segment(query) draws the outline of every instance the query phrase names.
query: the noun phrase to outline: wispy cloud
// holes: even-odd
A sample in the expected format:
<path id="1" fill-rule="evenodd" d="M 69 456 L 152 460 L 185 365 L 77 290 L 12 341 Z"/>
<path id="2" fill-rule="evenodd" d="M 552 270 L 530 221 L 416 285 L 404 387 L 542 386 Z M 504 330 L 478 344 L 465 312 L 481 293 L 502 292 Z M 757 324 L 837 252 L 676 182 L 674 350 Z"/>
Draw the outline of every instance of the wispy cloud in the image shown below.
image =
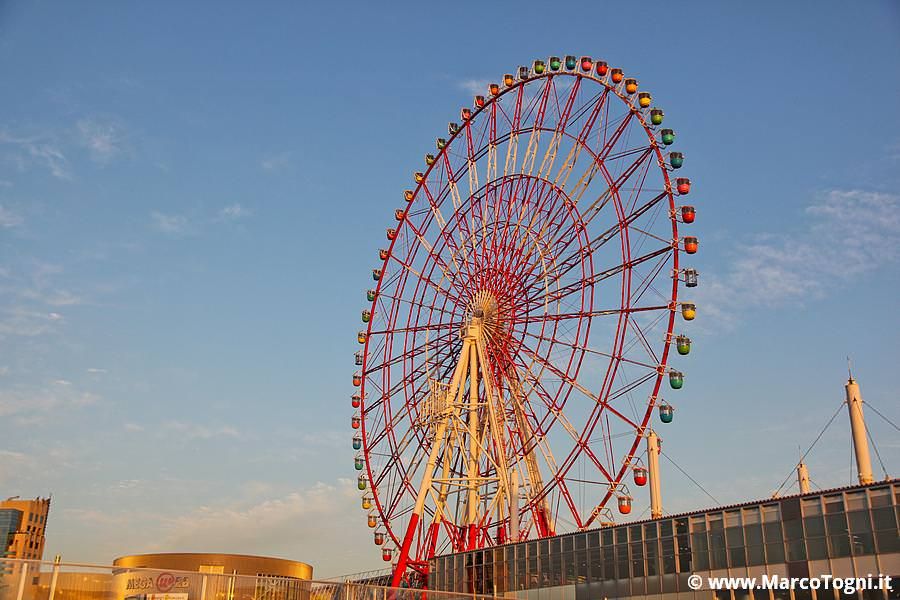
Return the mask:
<path id="1" fill-rule="evenodd" d="M 121 125 L 111 120 L 102 120 L 94 118 L 84 118 L 75 123 L 80 143 L 88 149 L 92 160 L 97 163 L 103 165 L 107 164 L 122 154 L 125 150 L 125 139 Z"/>
<path id="2" fill-rule="evenodd" d="M 24 219 L 20 214 L 15 213 L 1 205 L 0 206 L 0 228 L 11 228 L 20 226 L 24 223 Z"/>
<path id="3" fill-rule="evenodd" d="M 194 424 L 181 421 L 170 421 L 165 424 L 165 429 L 173 433 L 182 438 L 206 440 L 223 437 L 230 438 L 239 438 L 240 434 L 238 430 L 233 427 L 225 425 L 215 426 L 210 426 L 198 424 Z"/>
<path id="4" fill-rule="evenodd" d="M 457 87 L 473 95 L 486 95 L 488 86 L 491 82 L 486 79 L 465 79 L 457 83 Z"/>
<path id="5" fill-rule="evenodd" d="M 65 380 L 57 380 L 45 385 L 37 386 L 17 386 L 0 390 L 0 417 L 12 417 L 32 423 L 39 421 L 51 413 L 57 415 L 64 410 L 82 408 L 96 404 L 101 398 L 96 394 L 88 391 L 82 390 Z"/>
<path id="6" fill-rule="evenodd" d="M 823 297 L 836 281 L 843 282 L 898 260 L 900 256 L 900 195 L 858 190 L 831 190 L 821 193 L 805 210 L 808 220 L 804 228 L 794 234 L 763 234 L 748 242 L 737 244 L 738 257 L 724 273 L 704 273 L 702 283 L 695 296 L 702 306 L 704 313 L 719 322 L 734 325 L 735 315 L 748 308 L 802 304 L 810 299 Z"/>
<path id="7" fill-rule="evenodd" d="M 163 233 L 170 235 L 185 235 L 191 231 L 190 223 L 187 217 L 183 215 L 160 213 L 162 212 L 154 211 L 151 214 L 152 224 L 153 228 Z"/>
<path id="8" fill-rule="evenodd" d="M 20 306 L 0 308 L 0 339 L 7 336 L 35 337 L 56 331 L 57 327 L 63 320 L 63 316 L 55 312 L 44 312 L 30 309 Z"/>
<path id="9" fill-rule="evenodd" d="M 287 152 L 271 155 L 263 158 L 260 162 L 261 168 L 267 171 L 280 171 L 285 169 L 291 164 L 291 154 Z"/>
<path id="10" fill-rule="evenodd" d="M 310 488 L 293 492 L 282 497 L 264 500 L 255 504 L 212 507 L 203 506 L 190 513 L 168 521 L 165 528 L 168 532 L 160 546 L 164 548 L 179 547 L 187 550 L 213 547 L 228 551 L 257 552 L 290 549 L 299 538 L 310 544 L 327 541 L 334 535 L 333 524 L 356 503 L 356 495 L 350 480 L 341 480 L 336 486 L 318 482 Z"/>
<path id="11" fill-rule="evenodd" d="M 236 220 L 248 217 L 252 215 L 252 211 L 244 207 L 238 203 L 234 203 L 224 207 L 219 211 L 219 219 Z"/>
<path id="12" fill-rule="evenodd" d="M 69 163 L 58 142 L 53 136 L 40 135 L 32 136 L 15 135 L 6 130 L 0 130 L 0 144 L 13 147 L 12 159 L 19 170 L 23 171 L 33 165 L 37 165 L 47 169 L 55 177 L 62 179 L 71 179 Z"/>
<path id="13" fill-rule="evenodd" d="M 108 372 L 107 369 L 99 368 L 88 368 L 87 367 L 86 372 L 90 374 L 105 374 Z"/>

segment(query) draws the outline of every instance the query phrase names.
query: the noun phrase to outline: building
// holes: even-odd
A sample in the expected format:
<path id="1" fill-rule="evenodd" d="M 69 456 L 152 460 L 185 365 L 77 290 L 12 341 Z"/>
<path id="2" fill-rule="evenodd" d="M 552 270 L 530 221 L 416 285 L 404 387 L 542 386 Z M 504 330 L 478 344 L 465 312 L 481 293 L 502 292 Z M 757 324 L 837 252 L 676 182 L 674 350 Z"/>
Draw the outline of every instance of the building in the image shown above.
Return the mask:
<path id="1" fill-rule="evenodd" d="M 706 577 L 751 577 L 764 574 L 804 578 L 828 573 L 836 577 L 863 577 L 882 574 L 895 576 L 900 583 L 900 501 L 900 480 L 894 480 L 750 502 L 501 546 L 489 549 L 436 557 L 431 564 L 430 587 L 435 590 L 503 595 L 540 600 L 595 600 L 632 597 L 677 600 L 712 598 L 719 600 L 823 600 L 861 598 L 829 590 L 761 590 L 729 592 L 693 591 L 687 583 L 691 573 Z M 900 598 L 900 586 L 895 582 L 892 594 L 881 590 L 861 592 L 863 600 Z"/>
<path id="2" fill-rule="evenodd" d="M 22 515 L 22 511 L 10 508 L 0 509 L 0 547 L 3 547 L 2 556 L 7 556 L 9 547 L 12 543 L 14 534 L 18 531 Z"/>
<path id="3" fill-rule="evenodd" d="M 4 550 L 4 556 L 10 558 L 17 558 L 29 560 L 42 560 L 45 541 L 45 534 L 50 504 L 50 498 L 37 498 L 33 500 L 23 500 L 14 497 L 0 502 L 0 543 L 6 543 Z"/>
<path id="4" fill-rule="evenodd" d="M 114 598 L 122 600 L 306 600 L 310 591 L 301 582 L 312 579 L 313 567 L 306 563 L 277 558 L 231 554 L 191 553 L 162 553 L 125 556 L 114 559 Z"/>

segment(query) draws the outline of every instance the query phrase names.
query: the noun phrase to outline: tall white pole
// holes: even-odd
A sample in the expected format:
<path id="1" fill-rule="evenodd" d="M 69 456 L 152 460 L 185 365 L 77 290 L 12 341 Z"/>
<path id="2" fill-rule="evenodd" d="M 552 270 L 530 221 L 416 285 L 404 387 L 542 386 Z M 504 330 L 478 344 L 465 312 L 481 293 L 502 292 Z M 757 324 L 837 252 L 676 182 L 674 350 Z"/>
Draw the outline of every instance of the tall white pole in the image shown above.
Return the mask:
<path id="1" fill-rule="evenodd" d="M 662 511 L 661 488 L 659 462 L 659 456 L 660 452 L 659 439 L 655 431 L 650 430 L 647 439 L 647 449 L 649 469 L 651 512 L 651 518 L 656 519 L 662 517 Z"/>
<path id="2" fill-rule="evenodd" d="M 518 471 L 514 466 L 510 474 L 509 506 L 510 522 L 510 541 L 514 543 L 519 541 L 519 492 Z"/>
<path id="3" fill-rule="evenodd" d="M 467 515 L 467 524 L 469 528 L 469 539 L 470 549 L 474 549 L 475 541 L 475 534 L 474 529 L 478 519 L 478 507 L 479 501 L 478 494 L 479 462 L 479 399 L 478 376 L 478 357 L 476 343 L 470 344 L 469 375 L 470 380 L 468 422 L 469 446 L 468 466 L 467 470 L 468 480 Z M 473 324 L 470 328 L 474 329 L 477 326 Z M 477 338 L 477 334 L 473 337 Z"/>
<path id="4" fill-rule="evenodd" d="M 862 399 L 859 386 L 851 375 L 845 387 L 846 395 L 846 400 L 848 407 L 856 462 L 858 470 L 859 485 L 866 485 L 874 482 L 868 446 L 866 428 L 863 414 Z"/>
<path id="5" fill-rule="evenodd" d="M 802 460 L 797 464 L 797 472 L 799 488 L 801 494 L 806 494 L 810 492 L 810 484 L 808 468 Z"/>

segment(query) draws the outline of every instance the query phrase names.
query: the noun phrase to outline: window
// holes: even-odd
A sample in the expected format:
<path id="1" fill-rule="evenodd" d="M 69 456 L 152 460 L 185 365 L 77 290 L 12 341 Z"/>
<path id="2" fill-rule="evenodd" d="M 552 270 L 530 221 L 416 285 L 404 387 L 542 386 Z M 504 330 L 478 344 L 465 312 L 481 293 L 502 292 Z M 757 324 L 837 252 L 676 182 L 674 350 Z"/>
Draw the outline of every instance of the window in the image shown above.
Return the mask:
<path id="1" fill-rule="evenodd" d="M 692 556 L 694 563 L 695 570 L 709 570 L 709 559 L 707 534 L 705 532 L 691 533 Z"/>
<path id="2" fill-rule="evenodd" d="M 875 550 L 874 545 L 874 539 L 872 533 L 858 533 L 849 535 L 853 555 L 857 556 L 870 554 L 874 554 Z"/>
<path id="3" fill-rule="evenodd" d="M 672 520 L 665 520 L 660 523 L 660 537 L 668 537 L 673 535 L 673 524 Z"/>
<path id="4" fill-rule="evenodd" d="M 574 536 L 574 546 L 576 550 L 585 549 L 587 544 L 587 535 L 583 533 Z"/>
<path id="5" fill-rule="evenodd" d="M 849 511 L 868 509 L 868 504 L 865 490 L 859 490 L 861 491 L 847 492 L 846 495 L 846 510 Z"/>
<path id="6" fill-rule="evenodd" d="M 900 552 L 900 537 L 898 537 L 896 530 L 892 530 L 888 531 L 879 531 L 875 533 L 875 537 L 878 549 L 880 553 Z"/>
<path id="7" fill-rule="evenodd" d="M 672 537 L 661 538 L 663 574 L 672 574 L 676 573 L 675 545 L 674 540 Z"/>
<path id="8" fill-rule="evenodd" d="M 857 511 L 848 512 L 847 515 L 849 523 L 849 528 L 851 533 L 870 533 L 872 529 L 868 510 L 855 510 Z"/>
<path id="9" fill-rule="evenodd" d="M 823 516 L 807 516 L 803 518 L 803 524 L 806 537 L 812 537 L 823 536 L 825 533 L 825 528 Z"/>
<path id="10" fill-rule="evenodd" d="M 745 508 L 743 512 L 743 522 L 745 526 L 753 524 L 757 524 L 761 522 L 761 518 L 758 506 L 750 508 Z"/>
<path id="11" fill-rule="evenodd" d="M 877 508 L 872 510 L 872 518 L 875 531 L 893 530 L 895 531 L 897 527 L 895 517 L 895 511 L 893 507 L 888 506 L 883 508 Z"/>
<path id="12" fill-rule="evenodd" d="M 765 556 L 762 544 L 757 546 L 747 546 L 748 564 L 751 566 L 757 566 L 765 564 Z"/>
<path id="13" fill-rule="evenodd" d="M 849 537 L 846 533 L 838 535 L 829 535 L 828 538 L 829 554 L 831 558 L 845 557 L 850 556 L 850 548 Z"/>
<path id="14" fill-rule="evenodd" d="M 789 541 L 802 540 L 803 535 L 802 525 L 800 519 L 792 519 L 783 521 L 784 533 L 785 539 Z"/>
<path id="15" fill-rule="evenodd" d="M 781 524 L 777 522 L 772 523 L 764 523 L 763 528 L 765 542 L 768 543 L 781 542 L 782 540 Z"/>
<path id="16" fill-rule="evenodd" d="M 787 547 L 787 559 L 789 562 L 806 560 L 805 545 L 803 539 L 788 541 L 786 545 Z"/>
<path id="17" fill-rule="evenodd" d="M 835 514 L 844 512 L 844 505 L 842 496 L 838 494 L 838 495 L 825 496 L 825 514 Z"/>
<path id="18" fill-rule="evenodd" d="M 706 532 L 706 522 L 704 516 L 698 516 L 696 517 L 691 517 L 690 520 L 691 532 Z"/>
<path id="19" fill-rule="evenodd" d="M 734 527 L 742 525 L 741 518 L 740 510 L 731 510 L 724 513 L 726 527 Z"/>
<path id="20" fill-rule="evenodd" d="M 615 547 L 616 562 L 618 579 L 622 579 L 629 578 L 629 561 L 627 544 L 617 544 Z"/>
<path id="21" fill-rule="evenodd" d="M 644 566 L 643 544 L 640 542 L 630 543 L 631 563 L 632 577 L 643 577 L 645 573 Z"/>
<path id="22" fill-rule="evenodd" d="M 641 527 L 640 525 L 629 527 L 629 536 L 631 542 L 638 542 L 642 540 Z"/>
<path id="23" fill-rule="evenodd" d="M 818 516 L 823 515 L 820 496 L 815 498 L 805 499 L 801 500 L 801 509 L 804 517 Z"/>
<path id="24" fill-rule="evenodd" d="M 766 543 L 766 557 L 768 563 L 779 563 L 784 562 L 785 559 L 783 542 L 779 541 L 776 543 Z"/>
<path id="25" fill-rule="evenodd" d="M 807 539 L 806 543 L 807 547 L 808 560 L 821 560 L 827 558 L 827 544 L 824 537 L 813 537 Z"/>
<path id="26" fill-rule="evenodd" d="M 845 513 L 839 513 L 827 515 L 825 519 L 827 532 L 830 535 L 844 534 L 848 531 Z"/>
<path id="27" fill-rule="evenodd" d="M 602 546 L 613 546 L 613 531 L 610 527 L 602 531 Z"/>
<path id="28" fill-rule="evenodd" d="M 869 499 L 872 508 L 890 507 L 892 503 L 891 501 L 890 488 L 869 489 Z"/>

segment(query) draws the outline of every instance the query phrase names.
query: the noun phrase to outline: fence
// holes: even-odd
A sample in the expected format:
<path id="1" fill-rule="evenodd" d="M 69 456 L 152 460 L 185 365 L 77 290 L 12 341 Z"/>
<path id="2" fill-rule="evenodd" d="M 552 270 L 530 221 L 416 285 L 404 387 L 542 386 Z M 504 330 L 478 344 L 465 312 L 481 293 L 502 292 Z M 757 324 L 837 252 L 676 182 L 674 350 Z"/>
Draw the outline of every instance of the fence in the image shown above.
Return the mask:
<path id="1" fill-rule="evenodd" d="M 88 564 L 0 559 L 0 600 L 464 600 L 487 600 L 491 596 L 402 588 L 393 588 L 349 581 L 318 581 L 260 574 L 256 576 L 94 565 Z"/>

